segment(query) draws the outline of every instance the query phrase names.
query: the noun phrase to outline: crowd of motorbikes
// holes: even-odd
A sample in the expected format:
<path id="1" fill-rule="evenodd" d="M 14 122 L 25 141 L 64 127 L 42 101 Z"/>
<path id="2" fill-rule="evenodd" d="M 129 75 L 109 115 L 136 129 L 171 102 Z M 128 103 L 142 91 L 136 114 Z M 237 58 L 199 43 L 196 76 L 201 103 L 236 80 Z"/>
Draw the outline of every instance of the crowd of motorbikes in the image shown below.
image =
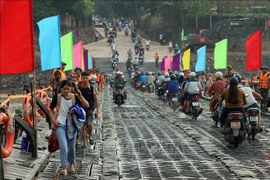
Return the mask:
<path id="1" fill-rule="evenodd" d="M 117 31 L 120 31 L 125 28 L 124 32 L 127 37 L 131 31 L 131 39 L 135 44 L 134 46 L 135 54 L 138 58 L 139 65 L 132 62 L 132 54 L 131 49 L 128 53 L 127 68 L 132 86 L 136 89 L 143 92 L 154 93 L 169 106 L 175 111 L 179 108 L 184 113 L 192 118 L 192 120 L 197 120 L 198 116 L 202 113 L 202 106 L 200 100 L 203 94 L 189 95 L 188 96 L 184 90 L 183 84 L 188 73 L 179 72 L 173 73 L 172 72 L 163 74 L 147 72 L 141 72 L 138 66 L 142 67 L 144 59 L 144 48 L 142 47 L 141 38 L 137 36 L 136 28 L 126 28 L 126 26 L 121 26 L 120 29 L 114 28 L 111 32 L 109 30 L 107 42 L 113 44 L 117 35 Z M 252 107 L 245 110 L 245 112 L 239 111 L 233 111 L 227 114 L 226 123 L 222 125 L 224 137 L 225 140 L 237 148 L 239 143 L 243 142 L 248 137 L 255 139 L 256 134 L 260 131 L 258 127 L 260 114 L 260 109 L 256 107 Z M 219 120 L 223 109 L 223 105 L 216 101 L 215 112 L 213 118 L 216 127 L 220 127 Z M 118 61 L 119 53 L 112 47 L 113 55 L 111 59 L 112 63 L 112 67 L 114 71 L 118 71 Z M 115 101 L 119 107 L 122 103 L 123 97 L 123 87 L 119 88 L 116 88 L 116 98 L 120 100 Z M 178 81 L 178 84 L 173 84 L 177 87 L 177 91 L 170 92 L 168 87 L 170 86 L 172 80 Z M 146 45 L 146 50 L 150 50 L 150 44 Z M 155 80 L 151 81 L 152 76 Z M 106 34 L 106 27 L 105 32 Z"/>
<path id="2" fill-rule="evenodd" d="M 143 92 L 154 93 L 169 106 L 175 111 L 179 108 L 183 112 L 194 120 L 197 120 L 198 116 L 202 113 L 202 106 L 200 100 L 202 93 L 184 98 L 185 94 L 183 91 L 184 75 L 185 74 L 181 73 L 174 75 L 171 72 L 171 77 L 176 75 L 176 79 L 179 81 L 178 92 L 169 93 L 168 84 L 170 84 L 171 79 L 166 72 L 165 77 L 159 78 L 161 73 L 146 73 L 142 73 L 136 72 L 131 74 L 131 83 L 134 88 L 139 90 Z M 247 137 L 254 140 L 257 133 L 261 131 L 258 127 L 259 123 L 260 111 L 258 107 L 250 107 L 244 110 L 246 112 L 236 110 L 228 113 L 225 123 L 221 126 L 219 119 L 223 109 L 224 105 L 220 105 L 218 101 L 215 106 L 215 113 L 213 117 L 212 117 L 215 123 L 215 126 L 223 129 L 222 132 L 224 134 L 224 138 L 228 143 L 232 144 L 234 148 L 237 148 L 239 143 L 242 143 Z M 142 82 L 142 76 L 146 76 L 146 77 L 154 75 L 155 77 L 154 83 Z M 250 95 L 246 94 L 246 98 Z"/>

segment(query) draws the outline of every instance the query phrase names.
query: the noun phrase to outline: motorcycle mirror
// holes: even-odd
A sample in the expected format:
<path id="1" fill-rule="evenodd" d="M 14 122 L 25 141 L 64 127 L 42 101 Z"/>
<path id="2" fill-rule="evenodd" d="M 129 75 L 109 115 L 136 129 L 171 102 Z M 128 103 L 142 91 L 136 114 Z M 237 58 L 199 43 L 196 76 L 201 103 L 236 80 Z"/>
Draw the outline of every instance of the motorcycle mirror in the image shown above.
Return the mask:
<path id="1" fill-rule="evenodd" d="M 246 97 L 250 96 L 248 95 L 250 94 L 246 94 Z"/>

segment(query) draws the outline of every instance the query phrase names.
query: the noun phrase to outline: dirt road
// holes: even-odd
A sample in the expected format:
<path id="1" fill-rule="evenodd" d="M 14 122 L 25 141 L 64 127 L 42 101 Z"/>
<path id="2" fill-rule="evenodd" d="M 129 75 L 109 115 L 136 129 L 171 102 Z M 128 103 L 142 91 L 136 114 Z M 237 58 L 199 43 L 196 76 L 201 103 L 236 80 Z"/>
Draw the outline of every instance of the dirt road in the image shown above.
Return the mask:
<path id="1" fill-rule="evenodd" d="M 124 31 L 120 31 L 122 32 L 118 32 L 116 40 L 117 46 L 118 51 L 120 55 L 119 58 L 119 62 L 121 63 L 125 63 L 127 59 L 127 52 L 130 48 L 134 53 L 134 48 L 135 42 L 134 44 L 131 40 L 130 32 L 129 36 L 125 36 Z M 103 40 L 93 43 L 85 45 L 84 44 L 84 48 L 88 49 L 90 54 L 91 54 L 95 57 L 106 57 L 110 56 L 110 47 L 108 43 L 106 38 L 103 39 Z M 154 57 L 153 57 L 156 52 L 159 54 L 160 59 L 165 56 L 169 55 L 168 48 L 168 46 L 162 46 L 157 42 L 150 41 L 150 50 L 148 51 L 145 50 L 145 58 L 144 62 L 154 62 Z M 104 29 L 102 28 L 97 28 L 96 30 L 102 35 L 104 36 Z M 145 48 L 145 40 L 143 40 L 143 45 Z M 169 54 L 171 55 L 173 55 L 174 54 Z"/>

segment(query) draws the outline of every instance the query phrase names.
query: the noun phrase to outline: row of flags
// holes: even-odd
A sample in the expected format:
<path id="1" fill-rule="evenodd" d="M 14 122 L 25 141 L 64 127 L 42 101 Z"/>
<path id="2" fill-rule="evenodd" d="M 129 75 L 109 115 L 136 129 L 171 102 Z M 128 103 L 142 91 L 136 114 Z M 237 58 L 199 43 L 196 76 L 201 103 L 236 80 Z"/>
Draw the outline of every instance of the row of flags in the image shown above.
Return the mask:
<path id="1" fill-rule="evenodd" d="M 61 31 L 60 30 L 60 16 L 58 15 L 56 16 L 49 17 L 42 20 L 37 23 L 40 31 L 39 40 L 41 56 L 41 67 L 42 71 L 48 70 L 61 67 L 61 61 L 67 64 L 65 68 L 65 71 L 72 70 L 76 67 L 78 67 L 85 71 L 93 68 L 93 57 L 88 55 L 88 50 L 84 49 L 82 41 L 79 41 L 77 44 L 73 45 L 73 32 L 70 32 L 60 38 Z M 78 29 L 75 33 L 78 40 Z"/>
<path id="2" fill-rule="evenodd" d="M 246 70 L 257 70 L 261 69 L 262 65 L 261 45 L 262 35 L 262 30 L 258 30 L 246 38 Z M 183 70 L 190 70 L 190 49 L 185 50 L 182 57 L 180 51 L 172 57 L 166 55 L 162 60 L 161 66 L 160 70 L 167 72 L 169 69 L 174 71 Z M 216 70 L 221 69 L 226 69 L 227 65 L 228 43 L 228 39 L 223 39 L 215 44 L 214 55 L 214 67 Z M 206 45 L 197 50 L 197 58 L 195 66 L 195 72 L 200 72 L 206 70 Z M 181 37 L 181 41 L 184 35 L 184 31 L 182 28 Z M 182 64 L 182 69 L 181 67 Z"/>
<path id="3" fill-rule="evenodd" d="M 0 45 L 1 49 L 0 54 L 0 74 L 17 74 L 30 72 L 35 70 L 34 45 L 34 32 L 32 4 L 32 0 L 17 1 L 1 0 L 0 3 L 0 15 L 1 19 L 0 24 Z M 65 62 L 67 64 L 64 70 L 72 70 L 76 67 L 79 67 L 84 70 L 93 69 L 94 65 L 94 57 L 88 55 L 88 50 L 85 50 L 81 41 L 74 45 L 73 44 L 73 32 L 70 32 L 61 37 L 60 24 L 60 16 L 58 15 L 43 19 L 37 23 L 40 31 L 39 38 L 41 65 L 42 72 L 48 70 L 61 67 L 61 62 Z M 76 30 L 75 34 L 78 40 L 78 30 Z"/>

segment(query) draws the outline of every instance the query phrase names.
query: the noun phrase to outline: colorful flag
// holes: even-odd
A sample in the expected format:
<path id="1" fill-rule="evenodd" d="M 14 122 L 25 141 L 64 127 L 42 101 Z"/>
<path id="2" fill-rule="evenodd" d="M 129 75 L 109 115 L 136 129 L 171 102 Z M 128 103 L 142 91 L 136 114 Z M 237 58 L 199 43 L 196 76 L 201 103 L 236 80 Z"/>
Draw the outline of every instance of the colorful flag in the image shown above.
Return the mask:
<path id="1" fill-rule="evenodd" d="M 261 69 L 262 65 L 262 56 L 261 54 L 262 50 L 261 45 L 262 47 L 261 37 L 262 39 L 262 32 L 260 29 L 249 36 L 246 41 L 246 54 L 247 52 L 246 59 L 246 69 L 249 70 L 257 70 Z"/>
<path id="2" fill-rule="evenodd" d="M 162 61 L 160 66 L 160 70 L 164 72 L 165 70 L 165 59 L 168 57 L 166 56 L 162 58 Z"/>
<path id="3" fill-rule="evenodd" d="M 42 71 L 48 70 L 61 67 L 61 59 L 60 30 L 60 16 L 58 15 L 54 16 L 43 19 L 37 23 L 38 26 L 40 31 L 39 38 L 39 42 L 41 58 L 41 67 Z"/>
<path id="4" fill-rule="evenodd" d="M 167 56 L 165 59 L 165 66 L 164 64 L 165 68 L 165 72 L 168 72 L 171 67 L 171 58 L 172 60 L 171 56 Z"/>
<path id="5" fill-rule="evenodd" d="M 92 59 L 92 55 L 89 55 L 88 62 L 88 69 L 93 69 Z"/>
<path id="6" fill-rule="evenodd" d="M 185 40 L 184 39 L 184 29 L 182 29 L 181 34 L 181 41 Z"/>
<path id="7" fill-rule="evenodd" d="M 229 40 L 225 39 L 221 41 L 216 43 L 215 45 L 214 54 L 214 68 L 217 69 L 226 69 L 227 63 L 227 55 L 228 41 Z"/>
<path id="8" fill-rule="evenodd" d="M 179 67 L 181 55 L 182 54 L 178 53 L 173 56 L 172 65 L 172 70 L 175 71 L 179 71 L 180 69 L 180 65 Z"/>
<path id="9" fill-rule="evenodd" d="M 205 71 L 206 67 L 206 46 L 205 46 L 201 47 L 201 48 L 197 50 L 197 56 L 198 56 L 195 67 L 195 72 Z"/>
<path id="10" fill-rule="evenodd" d="M 5 0 L 1 0 L 0 3 L 0 74 L 13 74 L 26 73 L 34 70 L 34 63 L 35 65 L 34 56 L 34 38 L 33 21 L 32 4 L 32 0 L 17 1 Z"/>
<path id="11" fill-rule="evenodd" d="M 82 41 L 79 42 L 73 46 L 74 62 L 74 67 L 80 67 L 81 69 L 82 65 Z"/>
<path id="12" fill-rule="evenodd" d="M 84 50 L 84 71 L 87 71 L 88 69 L 88 50 Z"/>
<path id="13" fill-rule="evenodd" d="M 183 68 L 183 70 L 189 70 L 190 68 L 190 49 L 189 49 L 185 51 L 182 58 Z"/>
<path id="14" fill-rule="evenodd" d="M 82 62 L 81 69 L 84 70 L 85 69 L 84 62 L 84 48 L 82 48 Z"/>
<path id="15" fill-rule="evenodd" d="M 73 61 L 74 57 L 73 52 L 73 37 L 72 32 L 69 33 L 61 37 L 61 60 L 67 64 L 65 67 L 65 71 L 72 70 L 73 70 L 74 66 L 73 68 Z"/>

